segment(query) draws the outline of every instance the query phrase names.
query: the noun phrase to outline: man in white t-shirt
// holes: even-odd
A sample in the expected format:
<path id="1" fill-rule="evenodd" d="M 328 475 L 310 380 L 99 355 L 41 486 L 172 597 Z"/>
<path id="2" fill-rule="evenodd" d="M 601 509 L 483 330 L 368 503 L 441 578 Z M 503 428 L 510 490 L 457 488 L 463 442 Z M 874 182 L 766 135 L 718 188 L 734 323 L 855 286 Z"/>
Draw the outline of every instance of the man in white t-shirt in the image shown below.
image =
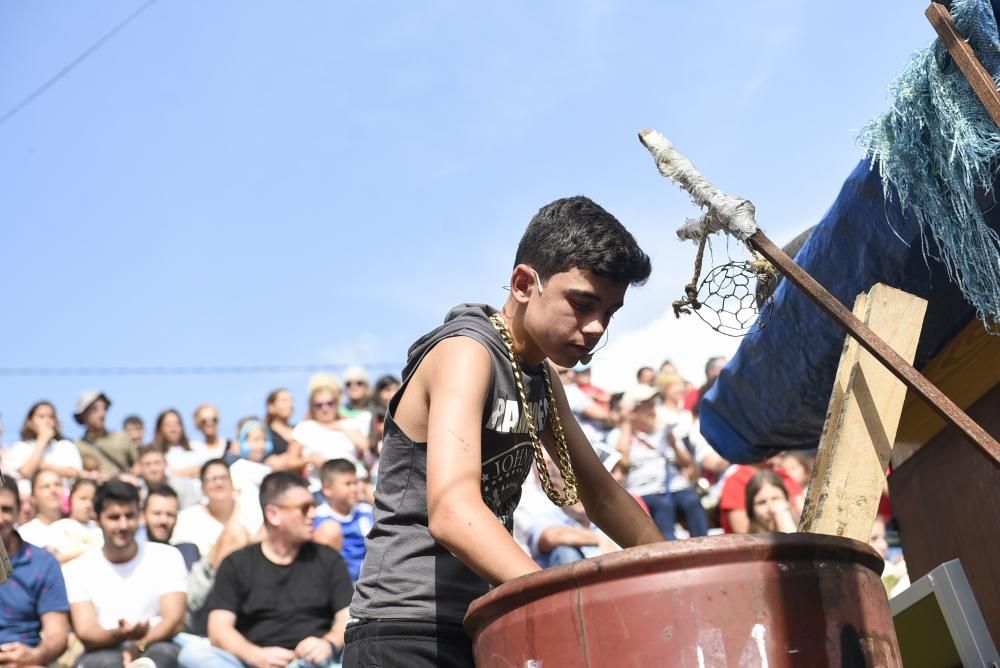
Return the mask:
<path id="1" fill-rule="evenodd" d="M 171 546 L 149 542 L 139 545 L 135 539 L 139 518 L 139 494 L 135 486 L 120 480 L 112 480 L 99 487 L 94 499 L 95 509 L 104 538 L 104 548 L 90 551 L 65 566 L 64 571 L 73 628 L 87 650 L 76 665 L 80 668 L 123 667 L 141 657 L 148 658 L 159 668 L 174 668 L 179 648 L 170 641 L 181 628 L 186 602 L 186 569 L 180 553 Z"/>

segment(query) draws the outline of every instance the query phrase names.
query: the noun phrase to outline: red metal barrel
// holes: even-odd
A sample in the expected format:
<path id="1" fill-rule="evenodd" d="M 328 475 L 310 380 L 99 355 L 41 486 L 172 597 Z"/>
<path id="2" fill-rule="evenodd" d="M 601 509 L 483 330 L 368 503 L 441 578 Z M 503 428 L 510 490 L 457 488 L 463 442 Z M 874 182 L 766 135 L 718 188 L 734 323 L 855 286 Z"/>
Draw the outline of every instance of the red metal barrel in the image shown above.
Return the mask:
<path id="1" fill-rule="evenodd" d="M 850 539 L 802 533 L 717 536 L 643 546 L 551 569 L 508 582 L 473 602 L 465 619 L 466 630 L 474 637 L 476 662 L 480 668 L 671 667 L 711 668 L 717 666 L 810 667 L 895 667 L 902 666 L 888 602 L 880 577 L 883 561 L 868 545 Z"/>

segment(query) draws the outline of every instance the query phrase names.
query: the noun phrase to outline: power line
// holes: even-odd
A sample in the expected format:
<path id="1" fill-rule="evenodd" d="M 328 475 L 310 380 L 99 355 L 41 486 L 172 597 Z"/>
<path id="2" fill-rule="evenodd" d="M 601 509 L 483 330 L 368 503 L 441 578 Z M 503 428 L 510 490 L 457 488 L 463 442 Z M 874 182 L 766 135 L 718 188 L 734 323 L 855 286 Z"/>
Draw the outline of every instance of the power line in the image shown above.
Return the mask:
<path id="1" fill-rule="evenodd" d="M 108 32 L 27 96 L 11 108 L 0 117 L 0 125 L 5 123 L 56 83 L 73 69 L 80 64 L 123 29 L 132 21 L 158 0 L 149 0 L 126 17 Z"/>
<path id="2" fill-rule="evenodd" d="M 346 368 L 349 364 L 319 363 L 291 365 L 270 364 L 250 365 L 199 365 L 177 366 L 61 367 L 0 367 L 0 376 L 11 377 L 60 377 L 83 376 L 140 376 L 229 375 L 308 373 Z M 397 362 L 362 363 L 366 369 L 391 369 L 397 372 L 404 365 Z"/>

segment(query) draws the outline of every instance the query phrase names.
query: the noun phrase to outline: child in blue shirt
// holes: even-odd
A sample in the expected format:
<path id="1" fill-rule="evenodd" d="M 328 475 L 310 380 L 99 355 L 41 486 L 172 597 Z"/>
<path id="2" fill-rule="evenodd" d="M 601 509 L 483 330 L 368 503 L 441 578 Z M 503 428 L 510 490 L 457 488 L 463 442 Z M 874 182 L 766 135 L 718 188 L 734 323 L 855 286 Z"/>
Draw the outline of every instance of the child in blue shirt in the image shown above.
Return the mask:
<path id="1" fill-rule="evenodd" d="M 356 465 L 346 459 L 333 459 L 325 462 L 321 468 L 320 474 L 322 486 L 322 494 L 325 500 L 317 509 L 313 529 L 319 529 L 324 522 L 335 521 L 340 525 L 342 537 L 341 553 L 347 564 L 352 581 L 357 581 L 366 552 L 365 538 L 374 523 L 372 508 L 369 504 L 360 502 L 360 487 L 357 477 Z"/>

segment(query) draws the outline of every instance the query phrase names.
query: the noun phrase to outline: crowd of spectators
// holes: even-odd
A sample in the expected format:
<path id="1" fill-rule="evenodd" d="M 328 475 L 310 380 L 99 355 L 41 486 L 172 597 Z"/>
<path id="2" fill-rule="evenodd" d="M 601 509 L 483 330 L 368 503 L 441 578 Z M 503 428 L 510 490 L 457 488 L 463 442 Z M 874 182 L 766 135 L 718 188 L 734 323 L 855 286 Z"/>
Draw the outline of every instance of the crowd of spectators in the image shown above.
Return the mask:
<path id="1" fill-rule="evenodd" d="M 152 442 L 145 443 L 143 418 L 129 414 L 118 432 L 106 426 L 110 398 L 97 390 L 81 393 L 73 417 L 83 431 L 75 442 L 65 437 L 53 404 L 40 400 L 27 413 L 17 442 L 0 448 L 0 536 L 14 566 L 14 577 L 0 588 L 0 666 L 42 665 L 115 666 L 334 666 L 340 655 L 352 591 L 365 556 L 365 537 L 373 523 L 372 507 L 383 425 L 400 379 L 387 375 L 372 383 L 362 367 L 350 367 L 341 379 L 325 372 L 310 378 L 306 412 L 296 417 L 293 394 L 285 388 L 272 391 L 263 402 L 264 415 L 241 418 L 231 439 L 223 436 L 217 408 L 206 402 L 190 416 L 201 438 L 189 438 L 181 413 L 169 408 L 155 417 Z M 607 469 L 643 506 L 668 540 L 726 532 L 795 531 L 813 464 L 810 455 L 792 452 L 753 466 L 731 466 L 702 438 L 698 425 L 698 403 L 727 361 L 714 357 L 705 364 L 706 383 L 698 388 L 680 376 L 670 362 L 637 370 L 634 383 L 616 393 L 593 385 L 588 368 L 558 369 L 571 408 Z M 515 519 L 514 537 L 543 568 L 619 549 L 590 522 L 580 505 L 559 508 L 549 503 L 534 472 L 525 483 Z M 873 529 L 873 546 L 884 544 L 884 522 Z"/>

